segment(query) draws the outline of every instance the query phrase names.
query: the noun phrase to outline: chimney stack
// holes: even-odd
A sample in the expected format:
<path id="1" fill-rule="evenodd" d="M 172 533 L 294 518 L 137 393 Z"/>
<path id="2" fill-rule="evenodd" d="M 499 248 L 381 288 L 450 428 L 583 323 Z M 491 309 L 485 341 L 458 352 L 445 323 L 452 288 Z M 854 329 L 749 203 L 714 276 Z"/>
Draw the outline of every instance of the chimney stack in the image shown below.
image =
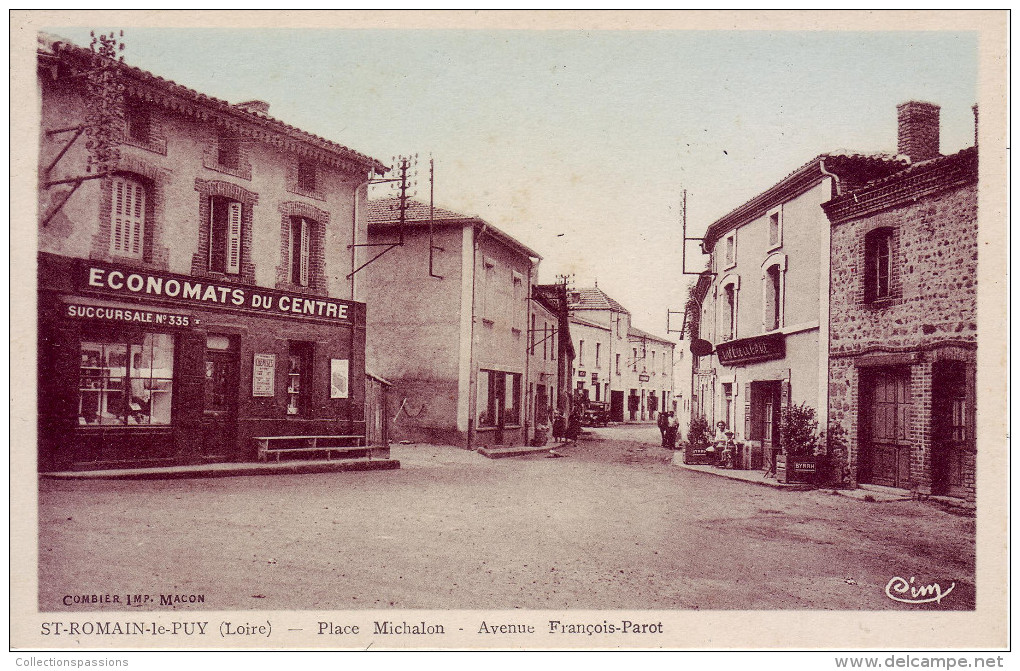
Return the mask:
<path id="1" fill-rule="evenodd" d="M 940 107 L 931 103 L 916 101 L 910 101 L 897 106 L 898 118 L 898 153 L 907 155 L 913 163 L 930 159 L 940 156 L 939 118 L 940 114 Z"/>

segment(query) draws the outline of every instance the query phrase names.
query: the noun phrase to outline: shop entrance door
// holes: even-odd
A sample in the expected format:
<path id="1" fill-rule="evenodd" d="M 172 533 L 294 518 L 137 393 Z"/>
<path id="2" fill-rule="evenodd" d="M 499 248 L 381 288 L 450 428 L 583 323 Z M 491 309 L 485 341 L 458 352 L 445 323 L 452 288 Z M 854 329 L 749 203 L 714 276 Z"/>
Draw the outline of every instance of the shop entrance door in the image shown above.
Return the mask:
<path id="1" fill-rule="evenodd" d="M 227 347 L 227 349 L 207 349 L 205 360 L 204 411 L 203 420 L 203 442 L 202 457 L 209 460 L 226 459 L 230 458 L 237 452 L 236 439 L 236 430 L 238 386 L 238 365 L 237 352 Z M 210 337 L 210 345 L 218 344 Z"/>
<path id="2" fill-rule="evenodd" d="M 933 443 L 932 466 L 932 493 L 953 496 L 965 496 L 964 483 L 964 459 L 969 450 L 969 412 L 967 401 L 968 388 L 964 363 L 955 361 L 937 362 L 933 365 L 932 396 L 932 427 Z"/>
<path id="3" fill-rule="evenodd" d="M 775 472 L 775 455 L 780 447 L 779 429 L 781 414 L 782 392 L 782 383 L 778 381 L 757 381 L 750 384 L 750 418 L 749 435 L 750 439 L 760 441 L 762 452 L 762 468 L 767 472 Z M 756 461 L 753 456 L 751 461 Z"/>
<path id="4" fill-rule="evenodd" d="M 610 390 L 610 417 L 611 421 L 620 422 L 624 422 L 624 392 L 621 390 Z"/>
<path id="5" fill-rule="evenodd" d="M 910 414 L 910 388 L 909 369 L 862 369 L 861 379 L 864 415 L 862 424 L 864 428 L 861 461 L 861 482 L 896 487 L 908 487 L 910 482 L 910 454 L 911 444 L 909 438 Z"/>

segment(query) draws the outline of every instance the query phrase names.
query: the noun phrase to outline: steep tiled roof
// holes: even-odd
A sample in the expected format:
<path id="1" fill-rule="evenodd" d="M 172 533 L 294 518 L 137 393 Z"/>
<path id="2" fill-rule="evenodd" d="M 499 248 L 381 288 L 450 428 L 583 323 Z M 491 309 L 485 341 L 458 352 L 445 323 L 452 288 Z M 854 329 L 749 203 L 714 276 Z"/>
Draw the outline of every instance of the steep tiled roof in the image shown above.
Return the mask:
<path id="1" fill-rule="evenodd" d="M 295 127 L 268 115 L 257 106 L 239 106 L 196 91 L 136 67 L 120 64 L 120 71 L 125 80 L 125 93 L 182 112 L 194 112 L 180 104 L 180 98 L 204 109 L 195 115 L 204 120 L 210 120 L 210 112 L 224 124 L 232 126 L 239 122 L 252 124 L 263 132 L 252 134 L 260 139 L 275 145 L 274 138 L 266 135 L 266 131 L 303 143 L 305 147 L 327 152 L 345 161 L 353 162 L 380 174 L 386 172 L 387 168 L 377 160 L 347 147 Z M 41 32 L 38 37 L 38 57 L 82 59 L 89 59 L 93 57 L 91 50 L 78 46 L 67 40 Z M 177 101 L 158 95 L 154 91 L 175 96 Z"/>
<path id="2" fill-rule="evenodd" d="M 651 340 L 673 346 L 675 346 L 676 343 L 661 337 L 631 326 L 628 330 L 628 334 L 629 338 L 634 338 Z"/>
<path id="3" fill-rule="evenodd" d="M 610 310 L 630 314 L 629 311 L 618 302 L 609 296 L 598 287 L 590 288 L 573 289 L 568 292 L 568 298 L 570 309 L 575 310 Z"/>
<path id="4" fill-rule="evenodd" d="M 436 206 L 434 210 L 434 221 L 440 223 L 456 223 L 462 225 L 475 225 L 484 228 L 485 232 L 509 246 L 535 259 L 542 259 L 541 255 L 528 247 L 515 238 L 478 217 L 459 213 Z M 371 199 L 367 204 L 367 223 L 375 229 L 397 225 L 399 220 L 398 198 Z M 430 208 L 428 204 L 409 199 L 405 219 L 406 224 L 414 226 L 428 225 L 430 221 Z"/>
<path id="5" fill-rule="evenodd" d="M 919 162 L 891 175 L 872 181 L 857 189 L 847 192 L 822 205 L 831 222 L 836 223 L 864 216 L 957 186 L 974 182 L 978 179 L 978 147 L 970 147 L 952 155 L 939 157 Z"/>

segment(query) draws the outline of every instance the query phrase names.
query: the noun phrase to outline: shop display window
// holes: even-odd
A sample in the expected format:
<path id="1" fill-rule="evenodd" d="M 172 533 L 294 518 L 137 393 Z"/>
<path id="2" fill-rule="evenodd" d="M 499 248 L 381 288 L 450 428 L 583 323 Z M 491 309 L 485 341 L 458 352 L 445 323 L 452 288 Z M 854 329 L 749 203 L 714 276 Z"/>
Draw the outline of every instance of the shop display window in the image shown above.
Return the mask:
<path id="1" fill-rule="evenodd" d="M 294 415 L 304 414 L 307 404 L 308 383 L 311 371 L 311 349 L 308 343 L 295 342 L 290 344 L 288 376 L 288 396 L 287 415 Z"/>
<path id="2" fill-rule="evenodd" d="M 81 348 L 79 387 L 79 426 L 112 426 L 169 425 L 171 420 L 174 346 L 173 337 L 168 334 L 146 333 L 135 338 L 113 341 L 82 341 Z"/>

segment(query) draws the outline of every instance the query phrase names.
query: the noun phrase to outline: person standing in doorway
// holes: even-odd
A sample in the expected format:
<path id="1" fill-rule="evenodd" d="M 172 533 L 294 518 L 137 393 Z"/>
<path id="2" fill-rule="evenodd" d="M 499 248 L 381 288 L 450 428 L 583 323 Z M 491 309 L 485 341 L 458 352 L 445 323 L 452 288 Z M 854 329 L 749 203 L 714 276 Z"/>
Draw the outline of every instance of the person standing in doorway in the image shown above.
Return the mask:
<path id="1" fill-rule="evenodd" d="M 660 431 L 661 445 L 663 448 L 667 447 L 668 414 L 665 412 L 660 412 L 658 415 L 657 425 Z"/>

